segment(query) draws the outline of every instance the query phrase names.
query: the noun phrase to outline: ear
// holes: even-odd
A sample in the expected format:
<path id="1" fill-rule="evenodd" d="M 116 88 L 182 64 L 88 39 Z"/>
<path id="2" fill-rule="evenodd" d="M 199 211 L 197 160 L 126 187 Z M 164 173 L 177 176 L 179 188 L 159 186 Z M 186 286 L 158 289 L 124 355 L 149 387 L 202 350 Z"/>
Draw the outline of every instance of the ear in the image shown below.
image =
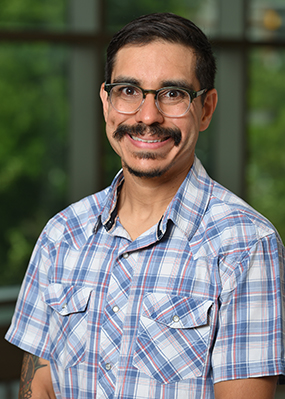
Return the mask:
<path id="1" fill-rule="evenodd" d="M 206 93 L 206 98 L 205 98 L 202 110 L 202 115 L 201 120 L 200 131 L 203 131 L 207 129 L 210 123 L 218 101 L 218 95 L 216 89 L 212 89 Z"/>
<path id="2" fill-rule="evenodd" d="M 104 89 L 104 84 L 103 82 L 100 88 L 100 97 L 102 102 L 103 108 L 103 112 L 105 120 L 106 121 L 109 109 L 109 105 L 108 94 Z"/>

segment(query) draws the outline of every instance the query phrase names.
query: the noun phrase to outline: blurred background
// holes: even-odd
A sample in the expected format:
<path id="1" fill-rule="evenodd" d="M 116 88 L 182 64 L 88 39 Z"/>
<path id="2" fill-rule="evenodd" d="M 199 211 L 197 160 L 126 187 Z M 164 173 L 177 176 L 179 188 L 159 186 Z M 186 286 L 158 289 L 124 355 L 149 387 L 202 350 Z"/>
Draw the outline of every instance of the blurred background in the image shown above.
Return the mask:
<path id="1" fill-rule="evenodd" d="M 218 73 L 216 84 L 219 94 L 219 104 L 210 128 L 200 135 L 197 153 L 212 177 L 243 198 L 268 218 L 277 228 L 285 242 L 285 4 L 284 0 L 135 0 L 1 0 L 0 11 L 0 276 L 0 399 L 16 399 L 22 352 L 4 341 L 3 336 L 9 324 L 21 282 L 37 237 L 49 218 L 71 203 L 108 185 L 120 167 L 119 160 L 107 143 L 99 98 L 99 88 L 104 79 L 104 64 L 106 47 L 113 33 L 126 23 L 140 15 L 153 12 L 170 11 L 193 20 L 211 38 L 217 59 Z M 285 396 L 280 386 L 276 398 Z"/>

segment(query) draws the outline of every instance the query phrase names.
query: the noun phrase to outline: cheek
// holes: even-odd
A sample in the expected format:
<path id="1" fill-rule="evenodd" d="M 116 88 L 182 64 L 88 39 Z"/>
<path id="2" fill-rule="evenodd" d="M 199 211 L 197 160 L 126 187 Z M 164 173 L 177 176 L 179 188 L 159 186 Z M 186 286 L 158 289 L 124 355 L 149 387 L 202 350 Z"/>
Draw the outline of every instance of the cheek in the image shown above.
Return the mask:
<path id="1" fill-rule="evenodd" d="M 192 117 L 193 123 L 198 132 L 200 131 L 200 128 L 203 116 L 203 109 L 201 105 L 197 103 L 198 104 L 193 104 L 193 110 Z"/>
<path id="2" fill-rule="evenodd" d="M 113 130 L 113 131 L 121 124 L 126 122 L 128 118 L 127 117 L 126 115 L 120 114 L 112 109 L 110 110 L 109 108 L 109 111 L 105 118 L 106 124 L 106 129 Z"/>
<path id="3" fill-rule="evenodd" d="M 106 115 L 105 119 L 106 123 L 106 130 L 113 128 L 115 125 L 116 118 L 113 116 L 112 112 L 110 112 Z"/>
<path id="4" fill-rule="evenodd" d="M 182 135 L 182 141 L 187 148 L 188 146 L 192 147 L 197 141 L 199 134 L 199 123 L 197 119 L 193 118 L 192 118 L 182 125 L 181 123 L 178 127 L 180 128 Z"/>

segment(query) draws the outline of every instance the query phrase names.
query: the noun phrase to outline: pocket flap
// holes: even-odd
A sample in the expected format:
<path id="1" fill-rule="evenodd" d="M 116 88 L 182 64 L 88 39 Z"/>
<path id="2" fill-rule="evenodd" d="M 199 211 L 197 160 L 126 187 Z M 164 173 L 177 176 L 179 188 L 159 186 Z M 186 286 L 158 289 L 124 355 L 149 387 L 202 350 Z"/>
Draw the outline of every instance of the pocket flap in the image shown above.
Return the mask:
<path id="1" fill-rule="evenodd" d="M 208 311 L 214 301 L 209 300 L 205 300 L 189 297 L 174 296 L 169 294 L 159 293 L 150 293 L 144 298 L 143 307 L 143 316 L 152 319 L 159 323 L 167 325 L 168 327 L 177 328 L 191 328 L 208 324 Z"/>
<path id="2" fill-rule="evenodd" d="M 42 297 L 44 302 L 58 313 L 63 316 L 79 312 L 84 312 L 86 309 L 92 289 L 91 287 L 81 286 L 73 286 L 56 283 L 53 283 L 48 286 L 44 292 Z"/>

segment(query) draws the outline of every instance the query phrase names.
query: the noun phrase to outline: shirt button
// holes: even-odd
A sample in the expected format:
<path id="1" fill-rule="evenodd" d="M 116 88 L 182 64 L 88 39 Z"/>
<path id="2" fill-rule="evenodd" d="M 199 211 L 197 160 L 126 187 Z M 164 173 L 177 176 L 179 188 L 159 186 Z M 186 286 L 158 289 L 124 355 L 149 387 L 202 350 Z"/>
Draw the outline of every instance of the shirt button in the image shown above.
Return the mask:
<path id="1" fill-rule="evenodd" d="M 111 370 L 111 364 L 110 363 L 106 363 L 105 368 L 107 371 Z"/>
<path id="2" fill-rule="evenodd" d="M 114 313 L 115 313 L 119 312 L 119 308 L 116 304 L 112 309 Z"/>
<path id="3" fill-rule="evenodd" d="M 129 253 L 124 253 L 123 256 L 124 259 L 127 259 L 129 257 Z"/>
<path id="4" fill-rule="evenodd" d="M 112 220 L 109 220 L 106 224 L 107 229 L 110 229 L 111 228 L 113 224 Z"/>
<path id="5" fill-rule="evenodd" d="M 174 317 L 173 315 L 173 322 L 177 323 L 177 321 L 178 323 L 180 319 L 179 316 L 175 315 Z"/>
<path id="6" fill-rule="evenodd" d="M 62 305 L 62 309 L 66 309 L 67 307 L 67 303 L 65 303 Z"/>

